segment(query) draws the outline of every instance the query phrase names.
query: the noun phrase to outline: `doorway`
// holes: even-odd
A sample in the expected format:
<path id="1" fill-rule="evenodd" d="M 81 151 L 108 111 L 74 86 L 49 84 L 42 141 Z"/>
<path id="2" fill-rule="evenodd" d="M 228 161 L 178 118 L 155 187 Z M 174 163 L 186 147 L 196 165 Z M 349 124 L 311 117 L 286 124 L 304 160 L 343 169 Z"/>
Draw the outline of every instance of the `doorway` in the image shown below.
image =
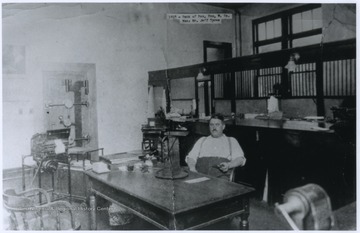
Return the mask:
<path id="1" fill-rule="evenodd" d="M 231 43 L 223 42 L 203 41 L 203 43 L 204 63 L 213 61 L 217 61 L 227 59 L 232 57 L 232 45 Z"/>
<path id="2" fill-rule="evenodd" d="M 212 101 L 211 84 L 211 80 L 206 80 L 204 81 L 198 81 L 197 84 L 198 88 L 199 108 L 199 116 L 208 116 L 212 114 L 212 106 L 211 99 Z"/>
<path id="3" fill-rule="evenodd" d="M 198 79 L 198 87 L 199 109 L 199 117 L 203 113 L 208 116 L 215 112 L 214 95 L 214 74 L 207 74 L 206 71 L 202 71 L 201 78 L 202 79 Z M 228 59 L 232 57 L 232 44 L 227 42 L 223 42 L 203 41 L 203 55 L 204 63 Z"/>

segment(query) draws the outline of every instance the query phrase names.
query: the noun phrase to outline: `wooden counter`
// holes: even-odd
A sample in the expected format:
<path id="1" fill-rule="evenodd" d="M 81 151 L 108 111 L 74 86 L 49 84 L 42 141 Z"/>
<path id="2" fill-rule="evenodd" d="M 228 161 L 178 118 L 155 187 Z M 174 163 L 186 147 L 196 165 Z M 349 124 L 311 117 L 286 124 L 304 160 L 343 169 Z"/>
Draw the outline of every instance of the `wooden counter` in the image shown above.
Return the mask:
<path id="1" fill-rule="evenodd" d="M 259 119 L 235 119 L 235 123 L 233 119 L 233 125 L 246 127 L 263 128 L 279 129 L 290 130 L 311 131 L 312 132 L 322 132 L 333 133 L 334 131 L 330 129 L 331 125 L 331 124 L 326 123 L 325 127 L 319 127 L 318 123 L 316 122 L 307 121 L 303 120 L 279 120 L 265 119 L 267 120 Z M 232 124 L 230 120 L 228 124 Z"/>
<path id="2" fill-rule="evenodd" d="M 295 130 L 315 132 L 319 132 L 334 133 L 334 131 L 329 128 L 333 125 L 329 123 L 325 123 L 324 127 L 319 127 L 319 124 L 316 122 L 304 120 L 285 120 L 263 119 L 242 119 L 237 118 L 225 120 L 226 125 L 231 125 L 245 127 L 259 128 L 261 129 L 265 128 L 274 129 Z M 191 124 L 195 124 L 195 129 L 196 133 L 205 134 L 209 134 L 209 131 L 205 129 L 208 128 L 208 120 L 200 119 L 191 119 L 184 122 L 188 125 Z"/>
<path id="3" fill-rule="evenodd" d="M 283 194 L 289 189 L 301 186 L 310 183 L 316 183 L 323 187 L 328 193 L 335 208 L 342 206 L 354 200 L 356 195 L 356 159 L 355 146 L 350 143 L 334 131 L 328 128 L 332 125 L 327 124 L 325 128 L 318 127 L 317 123 L 304 121 L 265 120 L 255 119 L 226 120 L 225 134 L 236 138 L 244 151 L 247 163 L 240 171 L 240 181 L 251 184 L 256 188 L 258 198 L 262 200 L 266 174 L 268 175 L 268 192 L 267 199 L 269 204 L 282 201 Z M 207 120 L 192 120 L 182 124 L 190 131 L 189 135 L 180 140 L 180 147 L 181 165 L 186 165 L 184 159 L 199 138 L 210 134 Z"/>

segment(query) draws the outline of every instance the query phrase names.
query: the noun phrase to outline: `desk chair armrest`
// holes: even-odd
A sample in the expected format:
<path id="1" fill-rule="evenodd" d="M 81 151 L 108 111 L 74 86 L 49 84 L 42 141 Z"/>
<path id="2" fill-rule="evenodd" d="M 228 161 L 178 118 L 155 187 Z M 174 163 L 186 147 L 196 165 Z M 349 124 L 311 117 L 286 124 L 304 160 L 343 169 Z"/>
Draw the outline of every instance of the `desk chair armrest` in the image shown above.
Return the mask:
<path id="1" fill-rule="evenodd" d="M 25 160 L 28 158 L 32 158 L 32 159 L 34 163 L 35 166 L 36 164 L 36 163 L 33 159 L 33 155 L 29 154 L 31 155 L 22 155 L 22 164 L 26 166 L 28 165 L 25 164 Z"/>
<path id="2" fill-rule="evenodd" d="M 72 155 L 83 154 L 88 154 L 94 152 L 101 151 L 101 152 L 103 156 L 104 150 L 104 148 L 95 148 L 97 149 L 86 150 L 86 149 L 79 151 L 73 151 L 69 150 L 68 153 L 68 154 Z M 70 147 L 69 149 L 73 148 L 74 147 Z"/>
<path id="3" fill-rule="evenodd" d="M 21 195 L 25 195 L 26 197 L 26 194 L 33 193 L 40 193 L 44 195 L 46 199 L 46 202 L 49 203 L 51 202 L 50 196 L 46 190 L 39 188 L 32 188 L 34 189 L 30 189 L 16 194 Z"/>
<path id="4" fill-rule="evenodd" d="M 237 178 L 237 173 L 240 169 L 240 171 L 244 169 L 240 166 L 232 168 L 229 179 L 230 182 L 236 182 L 238 177 Z"/>
<path id="5" fill-rule="evenodd" d="M 104 148 L 99 148 L 95 149 L 86 151 L 86 154 L 85 152 L 87 159 L 90 154 L 91 156 L 91 153 L 101 151 L 101 155 L 98 156 L 104 156 Z M 91 164 L 91 160 L 90 158 L 90 162 Z"/>
<path id="6" fill-rule="evenodd" d="M 229 181 L 231 182 L 235 182 L 235 168 L 233 168 L 230 174 Z"/>
<path id="7" fill-rule="evenodd" d="M 104 148 L 98 148 L 96 149 L 86 151 L 86 153 L 90 153 L 98 151 L 102 151 L 102 155 L 103 153 Z"/>

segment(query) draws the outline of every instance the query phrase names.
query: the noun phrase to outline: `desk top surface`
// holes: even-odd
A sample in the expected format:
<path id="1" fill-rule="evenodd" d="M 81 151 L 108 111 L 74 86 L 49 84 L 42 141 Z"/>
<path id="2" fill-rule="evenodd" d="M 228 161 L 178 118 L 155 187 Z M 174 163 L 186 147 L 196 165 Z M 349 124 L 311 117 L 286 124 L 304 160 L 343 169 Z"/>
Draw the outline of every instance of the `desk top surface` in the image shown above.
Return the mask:
<path id="1" fill-rule="evenodd" d="M 139 171 L 127 172 L 129 171 L 114 171 L 107 173 L 97 174 L 92 171 L 87 171 L 86 174 L 93 179 L 99 181 L 108 186 L 147 202 L 160 208 L 172 213 L 177 213 L 204 206 L 231 198 L 243 196 L 252 192 L 255 189 L 243 185 L 212 177 L 201 174 L 190 172 L 188 177 L 182 179 L 172 180 L 156 178 L 154 172 L 147 173 L 143 173 Z M 199 182 L 192 183 L 188 181 L 196 181 L 204 176 L 209 179 Z"/>

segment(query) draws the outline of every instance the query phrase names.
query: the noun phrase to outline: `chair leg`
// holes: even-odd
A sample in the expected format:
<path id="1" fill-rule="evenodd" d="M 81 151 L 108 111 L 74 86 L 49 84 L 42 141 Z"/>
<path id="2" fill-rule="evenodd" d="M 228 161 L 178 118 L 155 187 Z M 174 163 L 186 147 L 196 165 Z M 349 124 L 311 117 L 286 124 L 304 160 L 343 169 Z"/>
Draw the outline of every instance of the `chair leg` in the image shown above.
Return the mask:
<path id="1" fill-rule="evenodd" d="M 71 182 L 71 165 L 69 160 L 68 163 L 68 186 L 69 198 L 69 202 L 72 203 L 72 197 Z"/>
<path id="2" fill-rule="evenodd" d="M 10 217 L 10 230 L 18 230 L 18 224 L 15 213 L 13 212 L 11 212 L 9 219 Z"/>
<path id="3" fill-rule="evenodd" d="M 25 185 L 25 169 L 24 165 L 25 167 L 24 162 L 24 156 L 22 156 L 22 187 L 24 192 L 26 188 Z"/>
<path id="4" fill-rule="evenodd" d="M 56 229 L 59 230 L 60 230 L 60 216 L 59 211 L 56 211 Z"/>
<path id="5" fill-rule="evenodd" d="M 89 205 L 91 211 L 90 214 L 90 229 L 93 230 L 97 230 L 97 226 L 96 213 L 96 198 L 94 194 L 93 194 L 90 196 Z"/>
<path id="6" fill-rule="evenodd" d="M 43 231 L 44 227 L 43 216 L 43 212 L 41 209 L 39 214 L 40 216 L 39 215 L 40 219 L 40 227 Z"/>
<path id="7" fill-rule="evenodd" d="M 27 218 L 26 217 L 26 213 L 21 212 L 23 213 L 21 213 L 22 217 L 25 231 L 26 230 L 29 230 L 29 228 L 28 224 L 26 220 Z"/>

